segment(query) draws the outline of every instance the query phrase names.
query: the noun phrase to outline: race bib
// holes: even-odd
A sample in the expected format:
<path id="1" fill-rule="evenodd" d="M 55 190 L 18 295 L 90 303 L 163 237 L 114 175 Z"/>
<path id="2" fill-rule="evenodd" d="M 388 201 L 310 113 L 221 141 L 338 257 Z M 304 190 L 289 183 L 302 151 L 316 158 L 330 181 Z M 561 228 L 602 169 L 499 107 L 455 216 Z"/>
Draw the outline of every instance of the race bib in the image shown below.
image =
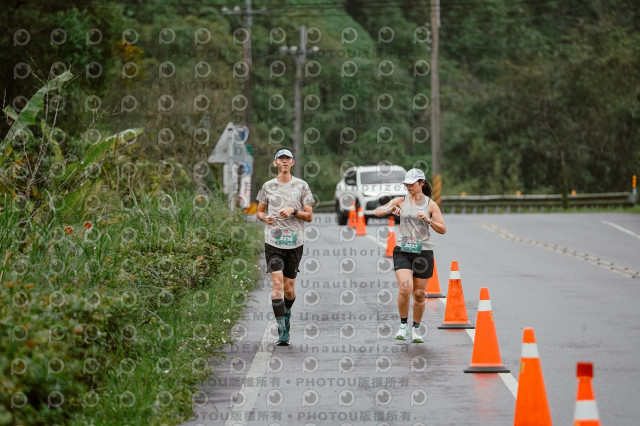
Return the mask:
<path id="1" fill-rule="evenodd" d="M 414 253 L 421 253 L 423 240 L 419 240 L 413 237 L 407 236 L 403 236 L 401 242 L 401 250 L 405 252 Z"/>
<path id="2" fill-rule="evenodd" d="M 273 232 L 275 232 L 275 241 L 278 245 L 295 247 L 297 239 L 297 231 L 289 229 L 277 229 Z"/>

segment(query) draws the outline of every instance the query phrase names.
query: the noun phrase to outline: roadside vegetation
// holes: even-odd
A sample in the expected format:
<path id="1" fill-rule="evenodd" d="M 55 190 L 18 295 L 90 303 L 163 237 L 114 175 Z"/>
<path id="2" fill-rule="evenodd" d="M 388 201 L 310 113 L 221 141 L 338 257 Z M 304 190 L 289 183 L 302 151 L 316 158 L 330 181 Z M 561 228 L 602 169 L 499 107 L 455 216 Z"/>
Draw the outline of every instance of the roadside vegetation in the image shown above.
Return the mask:
<path id="1" fill-rule="evenodd" d="M 191 416 L 193 387 L 210 374 L 209 357 L 220 355 L 222 346 L 233 339 L 231 329 L 239 318 L 255 280 L 260 276 L 255 259 L 260 250 L 260 229 L 245 222 L 243 212 L 232 212 L 219 196 L 197 192 L 165 170 L 146 170 L 127 160 L 127 152 L 143 133 L 143 129 L 131 129 L 88 141 L 68 135 L 59 138 L 62 126 L 50 107 L 52 99 L 64 93 L 64 86 L 73 76 L 66 74 L 45 83 L 19 115 L 9 109 L 4 111 L 14 123 L 2 143 L 1 167 L 3 191 L 0 201 L 0 425 L 79 424 L 174 424 Z"/>

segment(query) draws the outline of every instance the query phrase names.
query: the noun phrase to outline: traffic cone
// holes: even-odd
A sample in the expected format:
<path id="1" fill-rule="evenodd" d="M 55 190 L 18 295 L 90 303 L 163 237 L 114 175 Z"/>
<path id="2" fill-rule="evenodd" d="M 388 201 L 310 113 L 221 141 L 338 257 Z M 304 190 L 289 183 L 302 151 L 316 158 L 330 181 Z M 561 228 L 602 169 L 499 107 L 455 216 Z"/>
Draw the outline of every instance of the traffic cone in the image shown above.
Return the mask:
<path id="1" fill-rule="evenodd" d="M 452 261 L 445 310 L 444 322 L 437 328 L 444 329 L 456 329 L 475 328 L 468 320 L 462 287 L 460 274 L 457 261 Z"/>
<path id="2" fill-rule="evenodd" d="M 389 228 L 387 240 L 386 251 L 385 256 L 388 257 L 393 257 L 393 251 L 396 245 L 396 238 L 394 230 L 394 221 L 393 217 L 389 217 L 389 224 L 388 226 Z"/>
<path id="3" fill-rule="evenodd" d="M 488 288 L 485 287 L 480 289 L 480 298 L 477 315 L 476 324 L 476 330 L 471 363 L 469 367 L 463 370 L 466 373 L 506 373 L 510 371 L 502 364 L 492 311 Z"/>
<path id="4" fill-rule="evenodd" d="M 514 426 L 551 426 L 552 423 L 537 346 L 533 328 L 524 328 L 519 377 L 514 420 Z"/>
<path id="5" fill-rule="evenodd" d="M 599 416 L 595 398 L 592 386 L 593 370 L 593 363 L 579 362 L 577 365 L 577 374 L 578 382 L 577 397 L 574 414 L 574 426 L 600 426 Z"/>
<path id="6" fill-rule="evenodd" d="M 348 215 L 348 226 L 351 227 L 355 228 L 356 227 L 357 219 L 355 203 L 355 201 L 352 205 Z"/>
<path id="7" fill-rule="evenodd" d="M 366 229 L 366 225 L 365 221 L 364 214 L 361 207 L 359 207 L 358 210 L 358 214 L 356 228 L 356 235 L 358 236 L 365 235 L 367 234 Z"/>
<path id="8" fill-rule="evenodd" d="M 434 257 L 433 261 L 434 263 L 433 273 L 432 277 L 429 278 L 426 285 L 425 298 L 443 298 L 446 296 L 440 292 L 441 290 L 439 285 L 439 281 L 436 261 Z"/>

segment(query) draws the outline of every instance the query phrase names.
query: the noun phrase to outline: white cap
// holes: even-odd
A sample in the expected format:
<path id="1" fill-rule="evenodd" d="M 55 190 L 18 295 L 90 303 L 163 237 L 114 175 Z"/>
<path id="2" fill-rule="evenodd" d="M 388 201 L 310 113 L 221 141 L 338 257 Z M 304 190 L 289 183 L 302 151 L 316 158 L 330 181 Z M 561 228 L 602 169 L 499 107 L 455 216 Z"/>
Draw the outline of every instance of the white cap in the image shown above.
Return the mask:
<path id="1" fill-rule="evenodd" d="M 293 158 L 293 154 L 292 154 L 291 150 L 287 149 L 288 148 L 284 148 L 277 151 L 274 156 L 274 159 L 276 159 L 282 156 L 287 156 L 291 158 Z"/>
<path id="2" fill-rule="evenodd" d="M 419 180 L 426 180 L 424 172 L 422 170 L 414 168 L 408 171 L 402 183 L 405 184 L 412 184 L 418 181 Z"/>

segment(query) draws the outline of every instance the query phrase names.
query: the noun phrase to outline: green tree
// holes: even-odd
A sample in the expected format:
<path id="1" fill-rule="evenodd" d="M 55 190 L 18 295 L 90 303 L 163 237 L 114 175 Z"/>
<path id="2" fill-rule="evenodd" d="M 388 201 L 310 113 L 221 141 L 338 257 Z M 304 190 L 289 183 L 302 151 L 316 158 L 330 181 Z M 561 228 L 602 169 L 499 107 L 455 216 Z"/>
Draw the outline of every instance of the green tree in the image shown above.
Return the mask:
<path id="1" fill-rule="evenodd" d="M 69 117 L 69 132 L 83 131 L 91 119 L 92 112 L 86 110 L 99 105 L 95 102 L 105 94 L 108 73 L 113 65 L 112 49 L 119 38 L 122 20 L 120 8 L 112 2 L 97 0 L 61 4 L 52 0 L 6 1 L 0 9 L 0 24 L 4 30 L 5 37 L 0 38 L 0 86 L 5 106 L 10 105 L 16 112 L 21 110 L 35 87 L 40 87 L 39 77 L 55 77 L 70 69 L 78 76 L 71 84 L 59 115 Z M 5 134 L 9 125 L 3 121 L 0 125 L 0 134 Z"/>

